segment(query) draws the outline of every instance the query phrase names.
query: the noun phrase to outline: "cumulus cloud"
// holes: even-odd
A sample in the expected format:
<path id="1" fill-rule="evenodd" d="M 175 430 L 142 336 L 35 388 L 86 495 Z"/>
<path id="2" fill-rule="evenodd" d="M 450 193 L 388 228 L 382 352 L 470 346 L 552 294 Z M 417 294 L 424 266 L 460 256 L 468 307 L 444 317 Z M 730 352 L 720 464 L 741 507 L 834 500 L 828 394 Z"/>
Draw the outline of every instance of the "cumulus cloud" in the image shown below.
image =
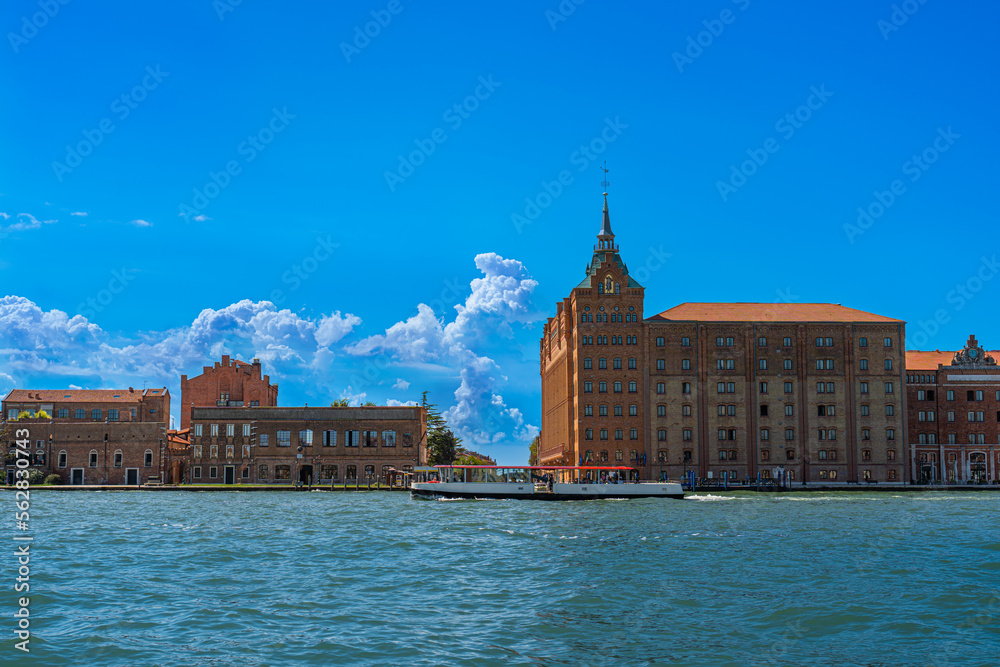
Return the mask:
<path id="1" fill-rule="evenodd" d="M 24 231 L 38 229 L 42 227 L 42 225 L 54 223 L 58 221 L 53 219 L 45 220 L 40 220 L 30 213 L 19 213 L 14 216 L 15 221 L 3 227 L 0 227 L 3 231 Z M 2 217 L 6 220 L 10 220 L 12 216 L 3 212 Z"/>
<path id="2" fill-rule="evenodd" d="M 397 406 L 412 407 L 420 404 L 416 401 L 412 400 L 408 401 L 401 401 L 394 399 L 388 399 L 385 405 L 392 407 Z"/>
<path id="3" fill-rule="evenodd" d="M 142 219 L 137 219 L 133 220 L 129 223 L 139 228 L 149 227 L 153 226 L 153 223 L 147 221 Z"/>
<path id="4" fill-rule="evenodd" d="M 384 334 L 373 335 L 345 348 L 349 353 L 360 356 L 385 355 L 394 362 L 405 365 L 432 364 L 458 371 L 460 383 L 454 394 L 455 404 L 442 413 L 460 437 L 478 445 L 508 440 L 528 441 L 537 434 L 538 428 L 526 423 L 520 410 L 506 405 L 500 390 L 506 379 L 493 359 L 474 351 L 478 344 L 491 338 L 512 335 L 511 323 L 529 323 L 537 317 L 531 304 L 531 296 L 537 284 L 529 275 L 521 262 L 504 258 L 494 253 L 476 255 L 475 264 L 484 275 L 470 282 L 471 292 L 462 305 L 457 305 L 455 319 L 447 323 L 437 318 L 428 304 L 417 304 L 417 314 L 386 329 Z"/>
<path id="5" fill-rule="evenodd" d="M 73 212 L 72 211 L 71 216 L 79 216 L 84 217 L 88 216 L 88 212 Z"/>
<path id="6" fill-rule="evenodd" d="M 397 378 L 396 383 L 391 387 L 394 389 L 405 391 L 409 389 L 410 383 L 406 381 L 401 378 Z"/>

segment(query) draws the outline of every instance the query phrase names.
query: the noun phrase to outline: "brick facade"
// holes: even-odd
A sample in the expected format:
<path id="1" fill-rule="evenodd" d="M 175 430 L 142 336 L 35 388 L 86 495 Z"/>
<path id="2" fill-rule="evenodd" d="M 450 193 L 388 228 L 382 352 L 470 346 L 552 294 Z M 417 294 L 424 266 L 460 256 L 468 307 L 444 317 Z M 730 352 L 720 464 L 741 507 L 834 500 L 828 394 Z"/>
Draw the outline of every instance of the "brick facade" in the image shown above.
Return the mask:
<path id="1" fill-rule="evenodd" d="M 28 429 L 31 443 L 32 463 L 46 475 L 59 474 L 63 484 L 110 485 L 141 484 L 161 474 L 163 461 L 161 454 L 166 437 L 167 427 L 166 423 L 146 422 L 93 423 L 65 422 L 37 419 L 24 419 L 8 424 L 11 439 L 17 429 Z M 8 485 L 13 479 L 13 443 L 6 443 L 8 447 L 6 474 Z"/>
<path id="2" fill-rule="evenodd" d="M 971 336 L 961 351 L 907 351 L 907 395 L 910 408 L 907 451 L 915 481 L 923 483 L 996 483 L 1000 478 L 1000 367 L 997 363 L 1000 352 L 988 352 L 980 346 L 975 336 Z"/>
<path id="3" fill-rule="evenodd" d="M 195 407 L 258 407 L 277 406 L 278 386 L 270 384 L 269 376 L 262 374 L 260 361 L 255 358 L 251 364 L 233 359 L 223 354 L 221 362 L 217 362 L 212 366 L 204 366 L 202 374 L 190 378 L 186 375 L 181 375 L 181 429 L 189 428 L 191 421 L 191 410 Z"/>
<path id="4" fill-rule="evenodd" d="M 190 447 L 165 464 L 173 472 L 179 465 L 184 483 L 291 483 L 295 481 L 318 484 L 375 480 L 386 481 L 385 474 L 389 469 L 404 471 L 427 462 L 426 412 L 421 406 L 340 408 L 324 407 L 194 408 L 191 412 Z"/>
<path id="5" fill-rule="evenodd" d="M 556 315 L 546 322 L 540 345 L 540 372 L 542 383 L 542 423 L 539 453 L 542 465 L 618 462 L 637 467 L 647 479 L 678 478 L 691 469 L 701 477 L 757 478 L 785 471 L 795 481 L 834 482 L 862 481 L 903 482 L 909 478 L 904 443 L 907 416 L 904 359 L 905 322 L 830 304 L 684 304 L 646 319 L 643 313 L 644 289 L 630 274 L 614 240 L 605 196 L 603 224 L 583 281 L 557 306 Z"/>

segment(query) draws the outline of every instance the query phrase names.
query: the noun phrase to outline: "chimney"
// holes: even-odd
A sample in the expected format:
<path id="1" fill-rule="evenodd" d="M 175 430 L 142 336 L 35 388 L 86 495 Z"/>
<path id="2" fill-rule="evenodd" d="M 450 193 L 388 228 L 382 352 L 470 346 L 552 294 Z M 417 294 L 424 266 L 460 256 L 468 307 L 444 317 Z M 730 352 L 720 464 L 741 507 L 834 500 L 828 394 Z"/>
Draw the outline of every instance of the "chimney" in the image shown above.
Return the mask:
<path id="1" fill-rule="evenodd" d="M 134 393 L 134 388 L 130 387 L 129 386 L 129 391 L 130 393 Z"/>

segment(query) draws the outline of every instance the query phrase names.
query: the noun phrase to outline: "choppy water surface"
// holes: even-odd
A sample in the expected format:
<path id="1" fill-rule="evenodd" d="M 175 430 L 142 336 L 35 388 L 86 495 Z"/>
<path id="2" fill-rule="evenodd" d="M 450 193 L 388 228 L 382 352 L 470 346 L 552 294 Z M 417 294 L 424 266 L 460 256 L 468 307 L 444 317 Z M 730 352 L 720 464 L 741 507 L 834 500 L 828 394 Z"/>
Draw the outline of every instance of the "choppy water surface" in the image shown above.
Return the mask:
<path id="1" fill-rule="evenodd" d="M 553 503 L 518 501 L 414 501 L 400 493 L 38 493 L 33 494 L 34 556 L 32 560 L 33 652 L 23 665 L 332 665 L 336 664 L 743 665 L 1000 665 L 1000 494 L 700 494 L 683 501 L 650 500 Z M 16 660 L 5 637 L 3 662 Z"/>

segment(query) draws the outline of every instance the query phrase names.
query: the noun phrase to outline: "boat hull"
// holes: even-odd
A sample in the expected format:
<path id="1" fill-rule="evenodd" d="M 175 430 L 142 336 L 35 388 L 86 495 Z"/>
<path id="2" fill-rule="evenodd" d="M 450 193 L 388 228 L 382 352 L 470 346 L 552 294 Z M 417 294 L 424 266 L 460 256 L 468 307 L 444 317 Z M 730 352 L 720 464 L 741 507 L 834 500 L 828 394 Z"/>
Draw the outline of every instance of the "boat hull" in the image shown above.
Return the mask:
<path id="1" fill-rule="evenodd" d="M 552 491 L 536 491 L 533 485 L 521 483 L 451 483 L 414 483 L 411 488 L 411 497 L 426 499 L 508 499 L 557 501 L 646 498 L 659 498 L 684 499 L 684 494 L 680 484 L 671 483 L 617 484 L 555 484 Z"/>

